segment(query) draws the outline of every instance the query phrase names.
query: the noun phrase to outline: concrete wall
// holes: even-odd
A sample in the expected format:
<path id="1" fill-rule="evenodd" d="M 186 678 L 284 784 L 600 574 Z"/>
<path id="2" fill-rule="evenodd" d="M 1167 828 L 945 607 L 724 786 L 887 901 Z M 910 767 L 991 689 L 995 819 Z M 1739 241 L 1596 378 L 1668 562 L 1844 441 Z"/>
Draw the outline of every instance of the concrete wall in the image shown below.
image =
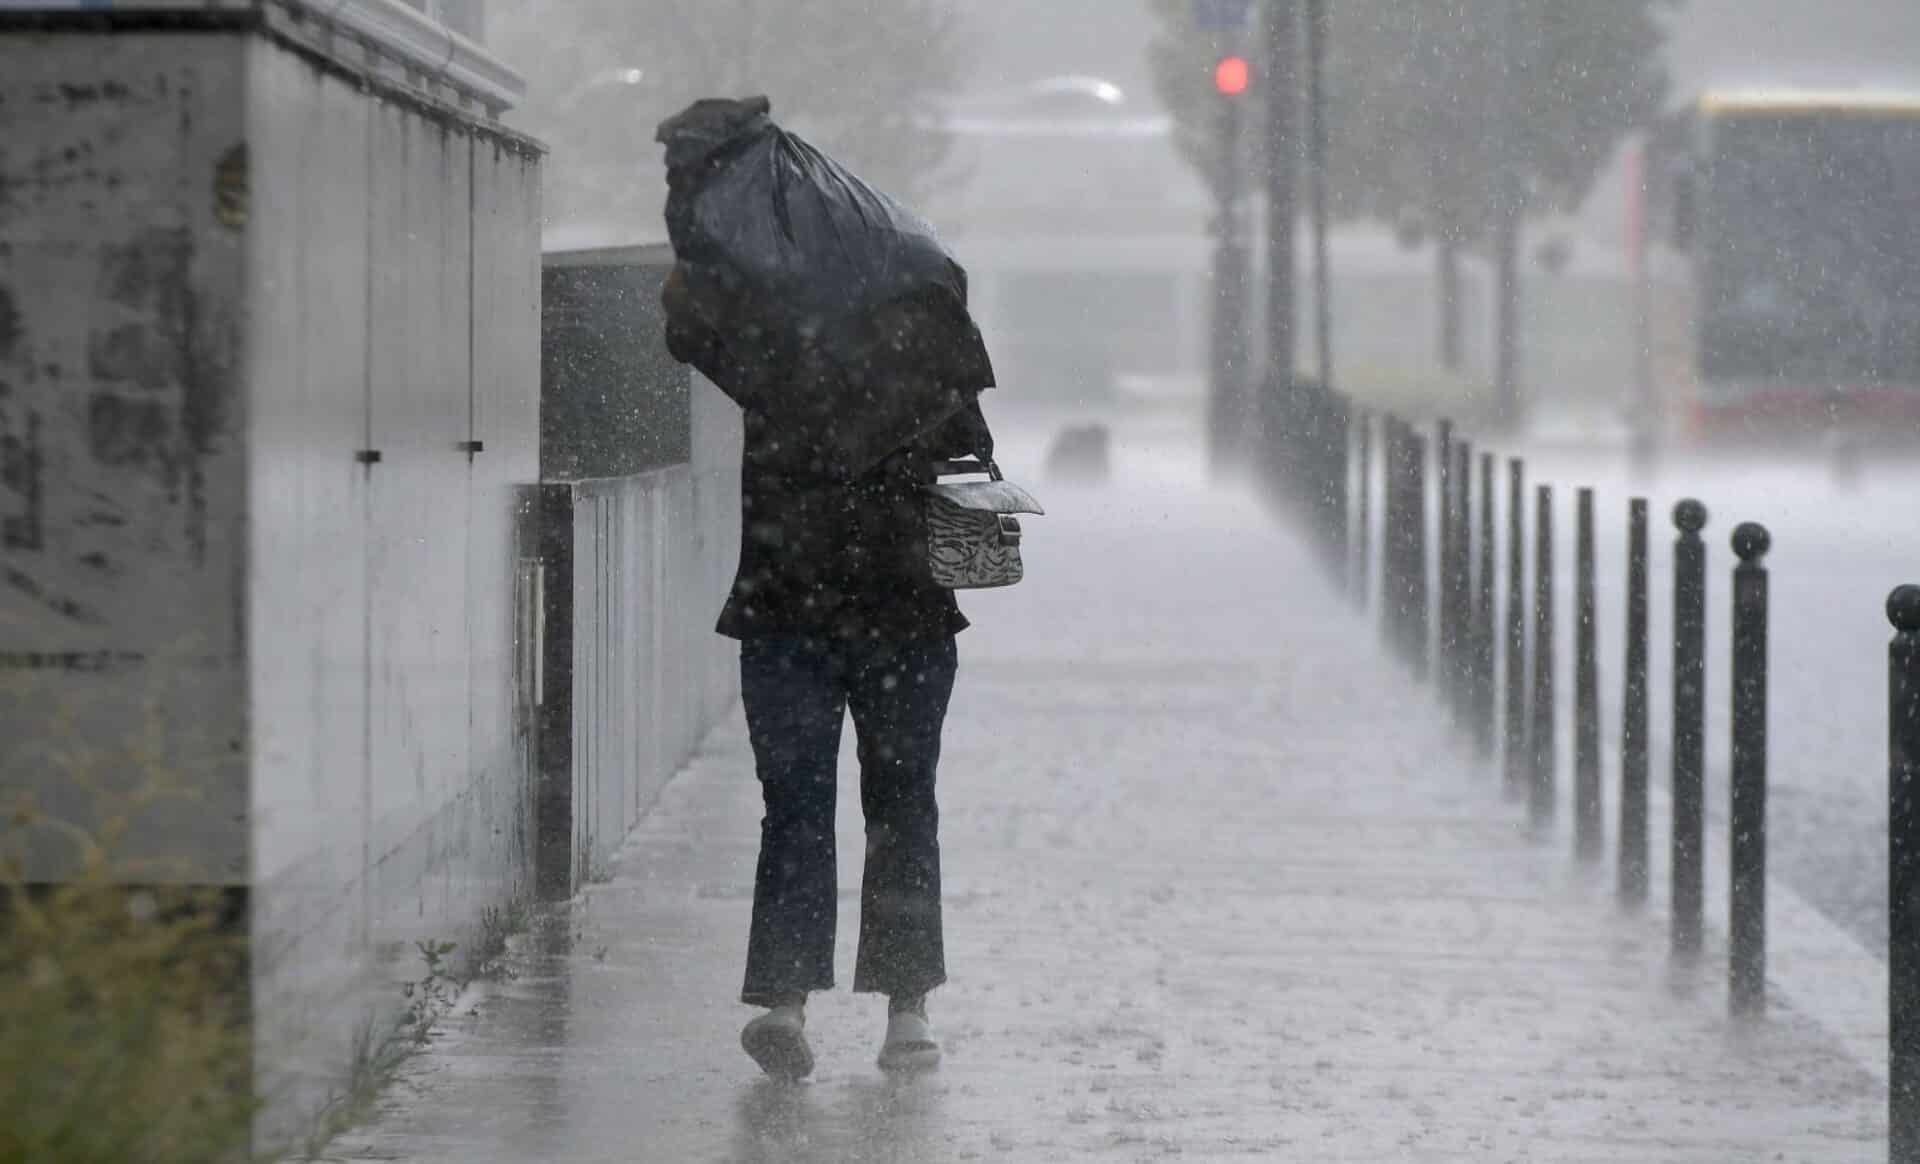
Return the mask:
<path id="1" fill-rule="evenodd" d="M 660 296 L 672 259 L 667 247 L 659 246 L 554 254 L 544 266 L 542 284 L 542 473 L 548 480 L 586 480 L 628 476 L 687 462 L 691 458 L 688 375 L 664 347 Z"/>
<path id="2" fill-rule="evenodd" d="M 98 33 L 16 28 L 0 33 L 0 578 L 0 802 L 28 798 L 108 845 L 119 880 L 244 886 L 250 901 L 257 1085 L 270 1104 L 266 1137 L 291 1128 L 344 1087 L 363 1037 L 388 1029 L 428 938 L 475 949 L 490 916 L 531 891 L 533 535 L 531 493 L 538 474 L 539 156 L 528 142 L 280 42 L 243 13 L 187 29 Z M 52 825 L 0 835 L 39 881 L 71 876 L 76 849 Z M 133 795 L 157 788 L 171 794 L 144 808 Z"/>
<path id="3" fill-rule="evenodd" d="M 245 231 L 219 219 L 214 176 L 244 137 L 244 42 L 224 37 L 215 52 L 143 37 L 95 44 L 82 56 L 54 38 L 0 39 L 0 521 L 0 796 L 30 794 L 45 813 L 109 844 L 114 858 L 141 879 L 236 884 L 247 876 L 245 793 L 248 729 L 244 635 L 246 402 L 240 287 L 245 269 Z M 0 838 L 25 852 L 30 874 L 48 876 L 74 869 L 81 851 L 52 825 Z"/>
<path id="4" fill-rule="evenodd" d="M 405 100 L 370 97 L 349 80 L 256 39 L 251 59 L 253 417 L 250 425 L 253 563 L 249 618 L 255 734 L 252 793 L 256 975 L 263 1087 L 311 1107 L 351 1057 L 359 1020 L 379 1024 L 402 1003 L 401 982 L 424 974 L 416 942 L 457 942 L 456 960 L 483 944 L 488 916 L 531 894 L 533 719 L 520 631 L 534 599 L 525 562 L 534 555 L 530 485 L 537 480 L 538 160 L 524 144 Z"/>
<path id="5" fill-rule="evenodd" d="M 740 420 L 731 403 L 663 356 L 656 292 L 670 256 L 660 249 L 607 256 L 564 339 L 590 357 L 548 378 L 575 437 L 555 483 L 541 484 L 539 151 L 461 108 L 330 56 L 257 13 L 237 9 L 150 27 L 30 22 L 0 26 L 0 595 L 0 800 L 31 802 L 110 844 L 118 881 L 220 884 L 246 894 L 251 941 L 256 1085 L 268 1102 L 262 1142 L 284 1142 L 345 1088 L 355 1062 L 392 1029 L 407 981 L 424 975 L 417 942 L 457 942 L 456 962 L 484 946 L 507 909 L 533 892 L 551 789 L 567 812 L 559 852 L 569 887 L 606 858 L 735 696 L 735 651 L 711 631 L 738 553 Z M 61 828 L 37 826 L 0 835 L 39 881 L 72 876 L 78 851 Z M 543 734 L 566 742 L 564 770 L 536 769 Z M 542 509 L 557 488 L 565 511 L 543 532 Z M 605 274 L 624 291 L 590 293 Z"/>
<path id="6" fill-rule="evenodd" d="M 667 357 L 657 295 L 672 256 L 663 247 L 548 255 L 543 346 L 543 462 L 549 641 L 545 645 L 540 814 L 543 893 L 564 897 L 602 869 L 664 784 L 687 760 L 737 694 L 737 653 L 712 629 L 731 582 L 738 552 L 740 416 L 722 394 Z"/>

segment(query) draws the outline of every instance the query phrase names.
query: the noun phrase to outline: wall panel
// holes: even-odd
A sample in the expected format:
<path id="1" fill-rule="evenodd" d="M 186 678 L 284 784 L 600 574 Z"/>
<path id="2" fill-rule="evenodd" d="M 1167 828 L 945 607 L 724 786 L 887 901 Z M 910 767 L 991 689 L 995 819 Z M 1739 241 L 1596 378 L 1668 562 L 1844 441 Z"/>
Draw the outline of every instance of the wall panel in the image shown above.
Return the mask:
<path id="1" fill-rule="evenodd" d="M 250 683 L 253 725 L 252 788 L 254 976 L 259 1082 L 281 1113 L 296 1113 L 322 1104 L 353 1054 L 354 1014 L 394 1007 L 369 982 L 364 870 L 368 863 L 367 804 L 368 674 L 367 515 L 369 470 L 355 461 L 368 427 L 366 344 L 369 312 L 369 106 L 361 90 L 261 41 L 251 53 L 249 259 L 250 474 Z"/>
<path id="2" fill-rule="evenodd" d="M 372 241 L 371 444 L 381 455 L 371 478 L 371 868 L 375 946 L 409 958 L 415 940 L 445 940 L 451 890 L 449 859 L 465 807 L 458 795 L 467 769 L 468 679 L 466 670 L 467 456 L 459 447 L 469 431 L 468 216 L 471 205 L 466 135 L 402 106 L 381 103 L 373 113 L 372 163 L 377 191 Z"/>
<path id="3" fill-rule="evenodd" d="M 539 151 L 502 130 L 359 80 L 239 19 L 149 34 L 9 30 L 0 35 L 0 803 L 22 794 L 104 836 L 117 820 L 110 792 L 169 783 L 188 795 L 123 823 L 121 880 L 210 882 L 248 890 L 256 1065 L 270 1143 L 347 1086 L 359 1037 L 384 1033 L 421 967 L 411 941 L 432 938 L 473 950 L 487 914 L 529 890 L 534 653 L 540 579 L 530 496 L 538 481 Z M 70 874 L 61 850 L 0 825 L 0 847 L 30 853 L 29 877 L 52 880 Z"/>
<path id="4" fill-rule="evenodd" d="M 0 37 L 0 803 L 29 794 L 41 812 L 90 832 L 132 879 L 240 884 L 246 880 L 245 497 L 244 249 L 241 227 L 218 213 L 215 176 L 244 157 L 244 36 L 210 35 L 191 42 L 149 34 L 94 41 L 48 32 Z M 0 833 L 34 878 L 55 879 L 72 870 L 77 852 L 56 829 L 36 828 Z M 149 792 L 159 798 L 142 808 L 132 798 Z"/>
<path id="5" fill-rule="evenodd" d="M 532 649 L 533 571 L 538 552 L 529 527 L 535 501 L 526 491 L 538 474 L 537 446 L 527 439 L 526 418 L 538 410 L 538 250 L 539 177 L 538 158 L 483 136 L 472 141 L 472 285 L 470 438 L 479 448 L 469 455 L 469 489 L 473 511 L 468 547 L 469 685 L 472 774 L 477 802 L 483 806 L 466 875 L 486 881 L 496 869 L 513 870 L 512 894 L 521 897 L 531 893 L 533 721 L 531 684 L 519 683 Z"/>

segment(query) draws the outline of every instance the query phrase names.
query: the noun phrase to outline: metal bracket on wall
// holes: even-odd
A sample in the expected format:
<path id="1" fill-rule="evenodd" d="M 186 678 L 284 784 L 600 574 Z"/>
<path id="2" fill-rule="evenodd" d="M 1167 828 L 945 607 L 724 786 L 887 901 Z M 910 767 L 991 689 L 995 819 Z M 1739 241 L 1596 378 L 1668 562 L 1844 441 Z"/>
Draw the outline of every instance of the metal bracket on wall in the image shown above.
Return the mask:
<path id="1" fill-rule="evenodd" d="M 459 451 L 472 455 L 483 453 L 486 449 L 483 441 L 461 441 L 458 446 Z"/>
<path id="2" fill-rule="evenodd" d="M 357 463 L 366 466 L 371 466 L 381 463 L 383 458 L 381 451 L 370 449 L 356 451 L 355 459 Z"/>

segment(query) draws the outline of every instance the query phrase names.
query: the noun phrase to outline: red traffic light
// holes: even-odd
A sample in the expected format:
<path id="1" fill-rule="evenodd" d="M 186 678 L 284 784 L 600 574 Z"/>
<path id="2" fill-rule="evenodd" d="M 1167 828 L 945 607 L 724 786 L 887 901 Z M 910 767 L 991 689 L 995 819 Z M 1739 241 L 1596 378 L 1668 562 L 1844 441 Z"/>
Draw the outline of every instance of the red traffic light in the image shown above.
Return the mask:
<path id="1" fill-rule="evenodd" d="M 1250 86 L 1251 70 L 1247 60 L 1239 56 L 1229 56 L 1220 60 L 1216 67 L 1215 76 L 1216 87 L 1220 93 L 1231 96 L 1236 96 L 1246 93 Z"/>

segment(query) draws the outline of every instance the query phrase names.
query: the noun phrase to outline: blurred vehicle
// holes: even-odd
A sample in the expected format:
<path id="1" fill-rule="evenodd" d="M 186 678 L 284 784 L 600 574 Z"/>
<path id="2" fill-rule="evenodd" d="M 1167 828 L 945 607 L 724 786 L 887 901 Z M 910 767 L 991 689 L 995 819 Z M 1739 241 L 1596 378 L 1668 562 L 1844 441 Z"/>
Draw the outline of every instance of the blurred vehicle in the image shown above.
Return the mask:
<path id="1" fill-rule="evenodd" d="M 1106 425 L 1093 424 L 1067 428 L 1056 437 L 1046 456 L 1046 472 L 1048 481 L 1053 484 L 1084 486 L 1106 485 L 1111 479 L 1111 431 Z"/>
<path id="2" fill-rule="evenodd" d="M 955 141 L 955 163 L 963 178 L 931 214 L 970 272 L 975 313 L 987 335 L 1008 406 L 1024 405 L 1077 415 L 1104 415 L 1117 406 L 1116 387 L 1122 377 L 1193 375 L 1204 369 L 1210 199 L 1174 146 L 1172 119 L 1157 108 L 1140 105 L 1118 86 L 1100 78 L 1061 75 L 1009 90 L 969 95 L 944 109 L 940 125 Z"/>
<path id="3" fill-rule="evenodd" d="M 1641 254 L 1648 365 L 1639 422 L 1696 439 L 1803 437 L 1920 439 L 1920 92 L 1750 88 L 1705 93 L 1660 127 L 1647 141 Z"/>

